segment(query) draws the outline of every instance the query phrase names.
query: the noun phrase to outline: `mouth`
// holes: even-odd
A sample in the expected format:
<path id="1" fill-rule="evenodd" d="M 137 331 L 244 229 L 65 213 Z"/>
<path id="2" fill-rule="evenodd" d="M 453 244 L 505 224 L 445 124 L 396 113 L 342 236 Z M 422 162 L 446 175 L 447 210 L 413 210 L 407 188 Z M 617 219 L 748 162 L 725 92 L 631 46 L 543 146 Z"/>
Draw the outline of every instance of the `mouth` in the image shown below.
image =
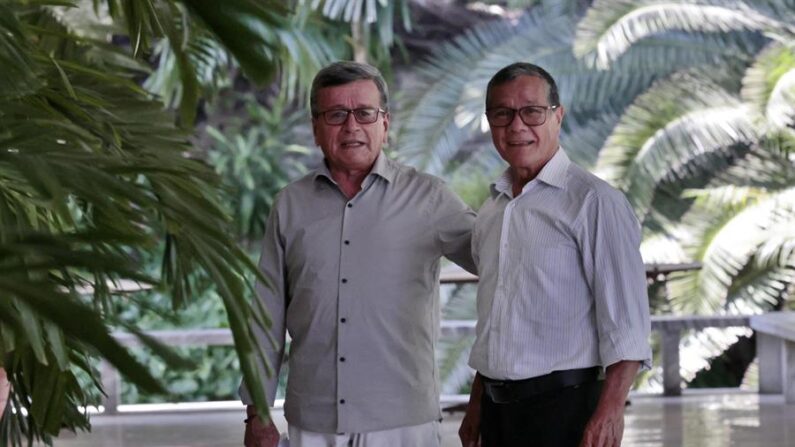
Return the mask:
<path id="1" fill-rule="evenodd" d="M 360 141 L 344 141 L 339 145 L 344 149 L 354 149 L 361 148 L 367 145 L 365 144 L 367 143 Z"/>
<path id="2" fill-rule="evenodd" d="M 507 146 L 510 147 L 519 147 L 528 146 L 533 144 L 536 142 L 533 140 L 515 140 L 513 141 L 507 141 Z"/>

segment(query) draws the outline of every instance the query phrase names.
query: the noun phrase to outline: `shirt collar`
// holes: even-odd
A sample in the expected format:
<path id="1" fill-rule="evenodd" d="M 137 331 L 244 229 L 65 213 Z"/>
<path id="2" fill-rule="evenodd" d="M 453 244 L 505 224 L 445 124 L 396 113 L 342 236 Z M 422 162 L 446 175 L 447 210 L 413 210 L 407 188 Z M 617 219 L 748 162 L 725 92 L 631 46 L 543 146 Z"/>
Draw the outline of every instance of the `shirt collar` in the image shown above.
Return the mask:
<path id="1" fill-rule="evenodd" d="M 568 167 L 571 162 L 563 149 L 559 147 L 557 151 L 541 170 L 538 174 L 535 179 L 539 181 L 560 189 L 565 189 L 565 183 Z M 510 171 L 508 167 L 491 187 L 494 196 L 503 193 L 512 198 L 512 186 L 513 180 Z"/>
<path id="2" fill-rule="evenodd" d="M 389 159 L 381 151 L 368 175 L 376 175 L 385 179 L 386 181 L 391 183 L 395 178 L 397 171 L 397 167 L 394 161 Z M 315 180 L 323 176 L 333 183 L 336 183 L 333 178 L 325 161 L 315 170 L 314 177 Z"/>

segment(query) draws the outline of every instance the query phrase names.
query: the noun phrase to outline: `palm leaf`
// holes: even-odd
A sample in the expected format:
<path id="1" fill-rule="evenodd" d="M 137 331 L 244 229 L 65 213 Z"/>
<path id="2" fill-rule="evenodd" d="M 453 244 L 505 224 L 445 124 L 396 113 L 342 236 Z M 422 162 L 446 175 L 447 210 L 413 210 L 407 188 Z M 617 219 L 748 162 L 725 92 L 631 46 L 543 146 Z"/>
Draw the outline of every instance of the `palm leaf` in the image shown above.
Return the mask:
<path id="1" fill-rule="evenodd" d="M 776 128 L 785 128 L 791 125 L 795 116 L 795 112 L 792 105 L 795 101 L 795 55 L 789 47 L 780 43 L 771 43 L 765 50 L 760 52 L 753 64 L 748 70 L 743 80 L 742 97 L 757 109 L 759 114 L 765 116 L 768 123 Z"/>
<path id="2" fill-rule="evenodd" d="M 705 79 L 687 74 L 682 74 L 660 82 L 641 96 L 629 107 L 600 152 L 596 170 L 601 176 L 625 191 L 640 217 L 646 214 L 659 184 L 665 179 L 673 181 L 704 173 L 711 160 L 704 155 L 725 153 L 730 157 L 733 146 L 750 144 L 756 141 L 757 133 L 749 109 L 721 87 Z"/>
<path id="3" fill-rule="evenodd" d="M 770 296 L 780 296 L 783 270 L 790 261 L 779 256 L 771 256 L 770 253 L 786 253 L 790 243 L 788 224 L 795 214 L 795 191 L 791 187 L 736 206 L 724 206 L 718 213 L 713 201 L 705 201 L 685 217 L 685 224 L 694 229 L 700 228 L 692 237 L 693 242 L 688 250 L 693 258 L 702 262 L 702 270 L 669 281 L 669 293 L 673 302 L 677 302 L 680 310 L 686 313 L 703 313 L 718 312 L 726 308 L 728 302 L 754 302 L 741 299 L 752 291 L 759 297 L 757 301 L 768 302 Z M 781 262 L 766 262 L 760 265 L 756 259 L 768 260 L 773 259 Z M 786 283 L 795 281 L 790 270 Z M 742 286 L 743 281 L 753 286 Z M 731 294 L 737 294 L 738 298 L 733 298 Z"/>
<path id="4" fill-rule="evenodd" d="M 741 31 L 788 31 L 791 27 L 742 2 L 736 1 L 714 4 L 698 3 L 687 1 L 662 2 L 651 0 L 644 1 L 626 0 L 597 0 L 588 11 L 585 17 L 578 25 L 574 48 L 575 54 L 580 57 L 588 55 L 596 67 L 604 69 L 617 60 L 632 46 L 643 39 L 656 34 L 674 31 L 715 33 L 732 30 Z"/>
<path id="5" fill-rule="evenodd" d="M 731 72 L 745 64 L 750 54 L 760 46 L 758 40 L 741 40 L 734 48 L 726 48 L 724 40 L 710 36 L 690 36 L 671 34 L 646 40 L 636 45 L 608 71 L 591 69 L 585 61 L 575 59 L 571 52 L 572 34 L 565 31 L 573 28 L 573 18 L 537 10 L 529 11 L 516 22 L 494 21 L 478 26 L 439 47 L 417 70 L 422 87 L 408 96 L 406 111 L 400 114 L 398 140 L 402 159 L 434 174 L 444 172 L 451 160 L 460 158 L 460 150 L 474 138 L 481 140 L 488 128 L 483 118 L 485 86 L 492 75 L 502 67 L 518 60 L 530 61 L 546 68 L 558 82 L 562 102 L 573 125 L 564 124 L 563 141 L 584 127 L 605 133 L 603 117 L 622 114 L 627 106 L 656 80 L 687 67 L 720 64 Z M 587 148 L 575 157 L 589 165 L 596 157 L 596 148 Z M 469 153 L 489 149 L 490 144 L 485 143 L 474 149 L 466 148 Z M 567 143 L 568 150 L 580 151 Z M 601 140 L 588 146 L 601 145 Z"/>
<path id="6" fill-rule="evenodd" d="M 189 148 L 185 133 L 174 126 L 174 117 L 129 79 L 140 73 L 121 63 L 95 64 L 92 43 L 85 39 L 71 39 L 69 32 L 46 13 L 36 10 L 26 18 L 41 19 L 46 28 L 21 28 L 23 32 L 46 32 L 51 39 L 65 39 L 64 50 L 51 53 L 48 39 L 46 52 L 33 45 L 39 40 L 22 40 L 34 68 L 23 75 L 39 79 L 35 89 L 0 95 L 0 249 L 0 288 L 3 292 L 2 344 L 14 349 L 5 356 L 15 381 L 15 423 L 9 427 L 24 430 L 28 437 L 44 439 L 63 424 L 82 427 L 77 408 L 84 395 L 63 368 L 65 359 L 75 360 L 74 351 L 96 352 L 111 362 L 134 383 L 151 390 L 162 389 L 157 381 L 111 338 L 103 313 L 111 311 L 115 291 L 108 285 L 124 280 L 166 284 L 177 304 L 189 297 L 191 275 L 206 275 L 219 286 L 241 356 L 243 373 L 249 383 L 255 383 L 264 362 L 250 328 L 269 324 L 262 310 L 246 301 L 251 295 L 245 272 L 261 277 L 255 265 L 231 238 L 230 224 L 217 189 L 219 180 L 208 166 L 185 155 Z M 142 253 L 155 253 L 164 234 L 171 242 L 160 279 L 142 273 Z M 165 22 L 151 15 L 150 2 L 135 5 L 137 17 L 168 33 Z M 255 402 L 266 412 L 264 390 L 253 388 Z M 89 285 L 92 292 L 93 308 L 77 295 Z M 13 431 L 3 431 L 3 442 L 20 439 Z M 35 411 L 22 412 L 34 397 Z M 38 370 L 42 379 L 32 383 Z M 19 306 L 5 302 L 12 297 Z"/>

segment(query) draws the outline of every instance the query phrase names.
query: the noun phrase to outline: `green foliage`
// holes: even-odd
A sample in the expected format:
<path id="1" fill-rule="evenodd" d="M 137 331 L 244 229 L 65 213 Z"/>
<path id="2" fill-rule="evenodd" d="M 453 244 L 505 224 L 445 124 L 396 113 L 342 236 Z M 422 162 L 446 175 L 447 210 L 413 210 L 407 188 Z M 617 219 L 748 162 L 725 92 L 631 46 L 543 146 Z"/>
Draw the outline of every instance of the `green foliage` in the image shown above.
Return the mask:
<path id="1" fill-rule="evenodd" d="M 402 158 L 424 169 L 456 179 L 474 177 L 470 171 L 499 172 L 483 118 L 485 84 L 497 69 L 520 59 L 544 66 L 557 80 L 566 114 L 561 137 L 562 145 L 577 163 L 590 167 L 624 191 L 644 225 L 643 258 L 648 262 L 702 262 L 703 270 L 674 276 L 667 286 L 667 301 L 654 291 L 654 309 L 679 313 L 748 313 L 787 307 L 795 290 L 795 262 L 791 227 L 794 154 L 795 90 L 792 43 L 793 2 L 770 0 L 756 2 L 734 1 L 718 2 L 597 0 L 582 14 L 575 8 L 538 5 L 516 20 L 495 20 L 478 26 L 443 44 L 415 69 L 421 85 L 409 96 L 398 135 Z M 709 356 L 717 356 L 737 339 L 710 334 Z M 704 340 L 692 338 L 694 344 L 705 345 Z"/>
<path id="2" fill-rule="evenodd" d="M 132 48 L 127 49 L 71 33 L 72 21 L 53 7 L 72 6 L 73 2 L 0 2 L 0 65 L 4 67 L 0 89 L 0 342 L 3 348 L 2 363 L 12 384 L 11 407 L 2 420 L 3 443 L 19 444 L 22 436 L 47 441 L 61 426 L 87 428 L 86 419 L 78 410 L 88 399 L 78 376 L 97 377 L 88 356 L 101 356 L 119 369 L 126 379 L 148 391 L 162 391 L 162 384 L 111 337 L 107 324 L 119 320 L 113 310 L 122 282 L 150 285 L 169 295 L 177 308 L 192 299 L 197 281 L 211 281 L 225 309 L 243 375 L 253 379 L 268 368 L 252 326 L 267 327 L 266 314 L 251 297 L 251 277 L 260 275 L 254 262 L 235 243 L 219 189 L 219 179 L 209 166 L 190 156 L 187 133 L 174 126 L 174 116 L 133 81 L 149 71 L 135 56 L 146 55 L 161 38 L 168 37 L 182 85 L 181 124 L 191 123 L 199 93 L 195 67 L 185 52 L 185 36 L 196 19 L 214 22 L 213 37 L 225 29 L 202 8 L 187 8 L 171 1 L 112 1 L 95 1 L 95 10 L 106 8 L 107 17 L 126 24 Z M 228 50 L 253 73 L 268 73 L 277 54 L 282 54 L 281 40 L 274 38 L 264 44 L 274 46 L 274 54 L 254 54 L 260 51 L 236 46 Z M 138 337 L 172 368 L 185 364 L 183 360 L 139 332 Z M 271 10 L 259 18 L 277 34 L 285 23 Z M 263 12 L 248 1 L 225 2 L 231 15 L 236 11 Z M 266 409 L 264 391 L 257 380 L 250 380 L 252 394 L 260 409 Z M 159 270 L 146 269 L 151 255 L 161 259 Z M 137 325 L 121 326 L 136 334 Z"/>
<path id="3" fill-rule="evenodd" d="M 303 161 L 312 152 L 306 147 L 288 143 L 298 139 L 294 132 L 307 122 L 308 110 L 289 110 L 281 97 L 274 98 L 269 106 L 263 106 L 251 95 L 231 95 L 223 98 L 232 104 L 219 106 L 215 110 L 242 108 L 243 116 L 227 120 L 220 129 L 208 126 L 205 130 L 215 141 L 208 153 L 208 161 L 225 181 L 233 210 L 233 220 L 237 226 L 238 235 L 249 240 L 257 240 L 263 233 L 266 220 L 275 195 L 289 182 L 305 172 Z"/>
<path id="4" fill-rule="evenodd" d="M 636 44 L 659 35 L 683 34 L 685 46 L 705 33 L 721 33 L 728 47 L 733 47 L 751 58 L 737 70 L 706 66 L 702 72 L 680 72 L 654 85 L 627 109 L 600 151 L 597 168 L 625 191 L 648 228 L 647 237 L 668 238 L 687 259 L 701 261 L 703 269 L 674 277 L 668 284 L 671 310 L 678 313 L 755 313 L 779 309 L 792 299 L 795 280 L 795 259 L 792 255 L 793 170 L 795 163 L 791 156 L 793 112 L 791 43 L 793 10 L 791 2 L 714 2 L 707 5 L 683 1 L 657 5 L 649 1 L 597 1 L 579 26 L 576 51 L 602 68 L 613 68 Z M 736 338 L 714 334 L 699 342 L 717 360 L 728 347 L 737 348 Z M 771 39 L 762 50 L 741 50 L 737 38 L 764 34 Z M 698 373 L 696 383 L 710 383 L 710 377 Z"/>

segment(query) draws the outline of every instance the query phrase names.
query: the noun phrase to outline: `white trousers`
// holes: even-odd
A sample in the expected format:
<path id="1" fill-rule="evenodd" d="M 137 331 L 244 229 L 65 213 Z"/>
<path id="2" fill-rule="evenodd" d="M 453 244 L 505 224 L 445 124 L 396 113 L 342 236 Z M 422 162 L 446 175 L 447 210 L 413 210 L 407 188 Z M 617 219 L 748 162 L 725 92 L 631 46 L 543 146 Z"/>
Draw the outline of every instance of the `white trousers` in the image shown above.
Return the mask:
<path id="1" fill-rule="evenodd" d="M 424 424 L 372 432 L 333 434 L 311 432 L 290 424 L 288 430 L 290 447 L 440 447 L 441 443 L 440 421 L 433 421 Z"/>

